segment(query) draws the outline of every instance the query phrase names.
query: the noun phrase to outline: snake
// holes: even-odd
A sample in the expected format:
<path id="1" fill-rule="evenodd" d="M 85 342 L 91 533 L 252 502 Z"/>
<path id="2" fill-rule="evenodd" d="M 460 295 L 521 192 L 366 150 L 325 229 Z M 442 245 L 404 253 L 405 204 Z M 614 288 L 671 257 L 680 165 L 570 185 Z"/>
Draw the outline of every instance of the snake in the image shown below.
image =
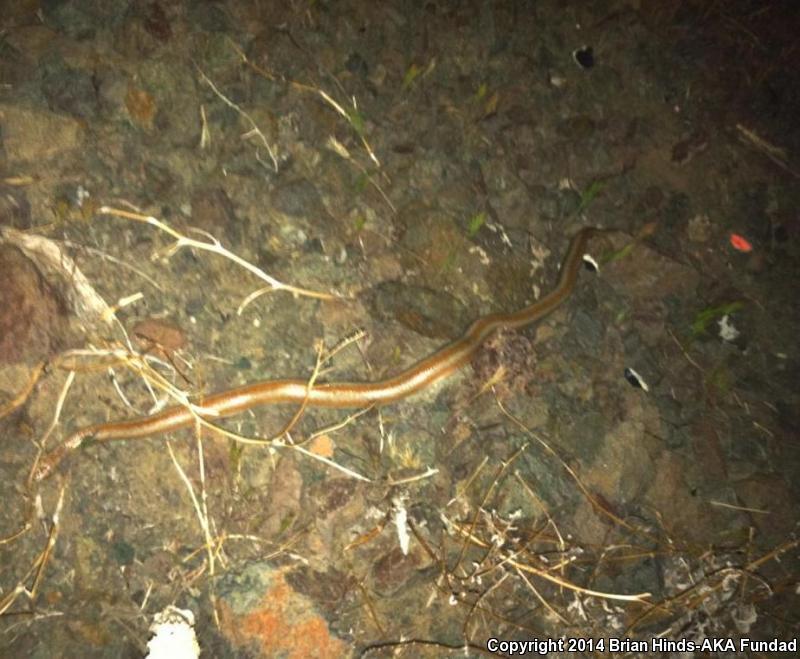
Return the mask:
<path id="1" fill-rule="evenodd" d="M 563 261 L 555 287 L 537 301 L 515 312 L 489 314 L 476 319 L 460 337 L 395 375 L 380 380 L 360 382 L 327 382 L 310 384 L 306 379 L 277 379 L 254 382 L 201 397 L 193 410 L 185 405 L 171 406 L 151 415 L 95 424 L 78 429 L 58 446 L 42 456 L 32 473 L 32 480 L 39 481 L 53 473 L 61 462 L 88 440 L 103 441 L 141 438 L 174 431 L 195 425 L 198 414 L 205 422 L 232 416 L 259 406 L 293 403 L 306 407 L 339 408 L 365 408 L 385 405 L 405 398 L 447 377 L 465 365 L 488 338 L 499 330 L 519 329 L 541 320 L 561 305 L 574 290 L 583 256 L 590 238 L 603 230 L 587 226 L 573 235 Z"/>

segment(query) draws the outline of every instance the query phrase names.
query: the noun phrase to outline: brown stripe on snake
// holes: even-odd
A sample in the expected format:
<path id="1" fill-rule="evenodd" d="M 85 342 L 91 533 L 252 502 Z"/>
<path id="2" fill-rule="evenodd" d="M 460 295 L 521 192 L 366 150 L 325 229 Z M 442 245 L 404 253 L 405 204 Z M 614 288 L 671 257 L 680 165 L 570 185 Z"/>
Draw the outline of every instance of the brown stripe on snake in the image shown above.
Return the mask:
<path id="1" fill-rule="evenodd" d="M 531 305 L 512 313 L 495 313 L 477 319 L 461 337 L 396 375 L 382 380 L 371 382 L 336 382 L 315 384 L 309 389 L 308 382 L 300 379 L 283 379 L 258 382 L 209 395 L 197 401 L 197 405 L 209 412 L 203 418 L 209 421 L 231 416 L 261 405 L 288 403 L 329 408 L 355 408 L 382 405 L 404 398 L 446 377 L 467 363 L 487 338 L 499 329 L 516 329 L 540 320 L 562 304 L 574 289 L 583 255 L 590 237 L 603 230 L 584 228 L 573 237 L 562 265 L 557 284 L 546 296 Z M 99 441 L 139 438 L 192 426 L 195 422 L 195 414 L 184 406 L 173 406 L 155 414 L 121 421 L 96 424 L 79 429 L 60 445 L 42 457 L 31 478 L 36 481 L 42 480 L 52 473 L 65 457 L 76 450 L 88 439 Z"/>

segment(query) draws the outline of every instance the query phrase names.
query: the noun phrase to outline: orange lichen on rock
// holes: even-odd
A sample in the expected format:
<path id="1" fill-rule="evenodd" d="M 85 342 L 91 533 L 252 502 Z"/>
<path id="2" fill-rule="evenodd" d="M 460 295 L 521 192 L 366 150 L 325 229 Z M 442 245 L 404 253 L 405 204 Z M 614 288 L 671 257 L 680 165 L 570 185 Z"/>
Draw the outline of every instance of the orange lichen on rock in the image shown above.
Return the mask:
<path id="1" fill-rule="evenodd" d="M 312 601 L 292 588 L 285 580 L 285 571 L 277 570 L 271 576 L 270 585 L 258 605 L 246 614 L 238 615 L 224 602 L 219 603 L 223 632 L 236 646 L 258 647 L 262 657 L 282 656 L 288 659 L 299 659 L 312 656 L 322 659 L 332 659 L 346 655 L 346 646 L 343 641 L 331 635 L 325 620 L 316 612 Z"/>

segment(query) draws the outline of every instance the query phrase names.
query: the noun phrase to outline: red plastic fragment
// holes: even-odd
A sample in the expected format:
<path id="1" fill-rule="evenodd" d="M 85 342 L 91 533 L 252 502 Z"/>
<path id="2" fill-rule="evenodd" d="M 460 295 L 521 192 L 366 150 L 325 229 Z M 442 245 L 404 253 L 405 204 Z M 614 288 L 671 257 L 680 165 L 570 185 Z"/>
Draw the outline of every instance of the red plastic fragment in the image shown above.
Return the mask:
<path id="1" fill-rule="evenodd" d="M 734 249 L 741 252 L 746 253 L 753 251 L 753 245 L 745 238 L 739 234 L 732 233 L 730 237 L 730 243 Z"/>

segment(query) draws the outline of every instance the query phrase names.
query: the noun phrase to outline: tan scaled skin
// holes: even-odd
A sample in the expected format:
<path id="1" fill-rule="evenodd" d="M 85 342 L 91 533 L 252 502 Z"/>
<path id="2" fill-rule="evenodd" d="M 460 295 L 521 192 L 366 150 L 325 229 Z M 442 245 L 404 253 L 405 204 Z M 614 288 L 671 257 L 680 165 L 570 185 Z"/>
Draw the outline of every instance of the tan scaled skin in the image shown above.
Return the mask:
<path id="1" fill-rule="evenodd" d="M 555 287 L 542 299 L 516 312 L 491 314 L 475 320 L 461 337 L 396 375 L 376 382 L 336 382 L 315 384 L 309 389 L 309 382 L 298 379 L 282 379 L 257 382 L 209 395 L 197 401 L 203 419 L 210 422 L 237 414 L 254 407 L 271 404 L 294 403 L 299 405 L 333 408 L 362 408 L 387 404 L 406 397 L 448 376 L 471 360 L 476 351 L 491 334 L 500 329 L 516 329 L 540 320 L 562 304 L 573 291 L 587 243 L 591 236 L 601 231 L 594 228 L 583 228 L 572 238 Z M 87 439 L 98 441 L 139 438 L 192 426 L 196 421 L 196 413 L 183 406 L 173 406 L 155 414 L 121 421 L 102 423 L 82 428 L 42 458 L 32 476 L 36 482 L 49 476 L 65 457 L 77 449 Z"/>

